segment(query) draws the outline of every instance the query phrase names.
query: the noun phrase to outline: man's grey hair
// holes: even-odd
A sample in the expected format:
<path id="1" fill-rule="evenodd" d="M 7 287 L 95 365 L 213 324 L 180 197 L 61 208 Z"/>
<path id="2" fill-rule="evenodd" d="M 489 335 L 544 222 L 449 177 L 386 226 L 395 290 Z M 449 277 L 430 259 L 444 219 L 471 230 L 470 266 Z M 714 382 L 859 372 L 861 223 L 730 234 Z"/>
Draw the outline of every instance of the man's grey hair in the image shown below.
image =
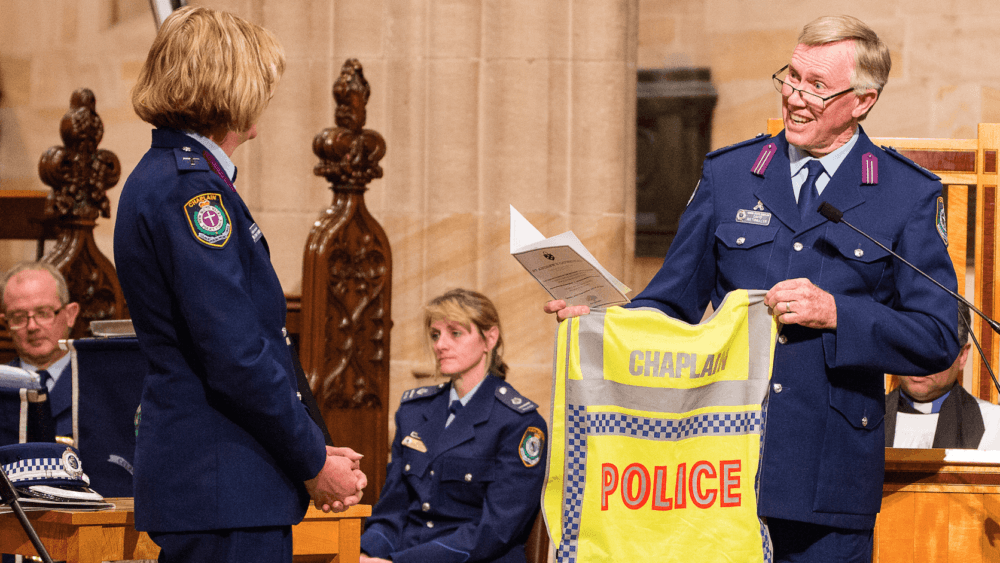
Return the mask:
<path id="1" fill-rule="evenodd" d="M 41 271 L 48 272 L 57 283 L 57 291 L 59 300 L 62 306 L 70 302 L 70 297 L 67 283 L 61 272 L 53 265 L 47 262 L 33 261 L 23 261 L 16 264 L 8 271 L 4 275 L 0 282 L 0 307 L 6 308 L 4 302 L 5 291 L 9 280 L 18 274 L 27 271 Z"/>

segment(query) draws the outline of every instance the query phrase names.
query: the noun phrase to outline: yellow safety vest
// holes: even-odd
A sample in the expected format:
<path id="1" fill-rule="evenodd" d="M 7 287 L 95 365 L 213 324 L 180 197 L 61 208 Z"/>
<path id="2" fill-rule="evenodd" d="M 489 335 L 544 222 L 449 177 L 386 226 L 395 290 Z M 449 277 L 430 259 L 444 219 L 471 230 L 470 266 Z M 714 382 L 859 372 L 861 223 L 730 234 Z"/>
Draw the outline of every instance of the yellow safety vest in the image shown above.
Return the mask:
<path id="1" fill-rule="evenodd" d="M 777 325 L 763 301 L 764 291 L 732 291 L 710 318 L 695 326 L 676 320 L 656 310 L 613 307 L 560 323 L 557 334 L 548 475 L 543 495 L 543 512 L 559 561 L 766 562 L 772 559 L 767 529 L 757 516 L 756 479 L 763 436 L 764 403 L 773 363 Z"/>

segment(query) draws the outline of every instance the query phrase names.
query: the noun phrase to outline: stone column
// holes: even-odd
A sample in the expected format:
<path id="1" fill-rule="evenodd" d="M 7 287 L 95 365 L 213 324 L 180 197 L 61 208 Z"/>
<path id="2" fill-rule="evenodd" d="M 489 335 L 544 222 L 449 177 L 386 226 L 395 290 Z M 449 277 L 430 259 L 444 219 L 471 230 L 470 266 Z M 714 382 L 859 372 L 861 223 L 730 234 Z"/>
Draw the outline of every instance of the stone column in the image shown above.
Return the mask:
<path id="1" fill-rule="evenodd" d="M 355 0 L 284 2 L 276 0 L 211 1 L 213 7 L 232 10 L 273 30 L 285 46 L 289 64 L 272 104 L 259 125 L 259 138 L 237 151 L 238 185 L 269 241 L 274 262 L 287 293 L 301 292 L 302 250 L 309 229 L 328 203 L 328 188 L 312 174 L 311 135 L 334 120 L 330 89 L 344 59 L 357 57 L 371 86 L 367 126 L 383 133 L 387 145 L 383 179 L 373 181 L 365 197 L 369 208 L 387 232 L 394 256 L 390 413 L 405 389 L 437 382 L 412 375 L 432 368 L 422 329 L 422 307 L 428 300 L 452 287 L 470 287 L 491 296 L 501 313 L 512 384 L 548 411 L 554 320 L 540 311 L 548 296 L 508 253 L 509 205 L 513 205 L 548 236 L 572 229 L 608 269 L 627 281 L 631 258 L 631 201 L 634 182 L 635 70 L 638 0 L 504 0 Z"/>

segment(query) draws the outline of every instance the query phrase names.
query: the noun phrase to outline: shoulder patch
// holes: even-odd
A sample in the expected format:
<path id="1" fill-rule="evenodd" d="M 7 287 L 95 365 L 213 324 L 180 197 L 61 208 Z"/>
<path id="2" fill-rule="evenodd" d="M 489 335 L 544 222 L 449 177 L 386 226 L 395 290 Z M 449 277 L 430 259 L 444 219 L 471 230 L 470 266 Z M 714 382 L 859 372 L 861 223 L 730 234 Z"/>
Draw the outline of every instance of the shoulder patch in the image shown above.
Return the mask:
<path id="1" fill-rule="evenodd" d="M 221 248 L 225 246 L 229 239 L 232 232 L 232 224 L 228 213 L 223 204 L 222 194 L 215 192 L 205 192 L 190 199 L 184 206 L 183 210 L 193 234 L 198 241 L 207 246 L 215 248 Z"/>
<path id="2" fill-rule="evenodd" d="M 761 134 L 756 137 L 730 145 L 726 147 L 720 148 L 710 152 L 706 155 L 706 159 L 714 157 L 737 148 L 761 142 L 771 138 L 771 136 L 767 134 Z"/>
<path id="3" fill-rule="evenodd" d="M 174 148 L 173 150 L 178 170 L 202 170 L 206 171 L 210 170 L 209 164 L 203 156 L 195 152 L 189 147 Z"/>
<path id="4" fill-rule="evenodd" d="M 884 145 L 880 147 L 889 155 L 919 171 L 932 180 L 940 180 L 940 177 L 901 154 L 893 147 Z"/>
<path id="5" fill-rule="evenodd" d="M 441 383 L 436 385 L 421 387 L 408 390 L 403 393 L 401 400 L 401 404 L 418 399 L 427 398 L 435 396 L 448 388 L 448 383 Z"/>
<path id="6" fill-rule="evenodd" d="M 507 384 L 502 384 L 495 390 L 495 396 L 499 401 L 513 410 L 520 413 L 527 413 L 536 410 L 538 405 L 521 395 Z"/>
<path id="7" fill-rule="evenodd" d="M 936 219 L 935 221 L 937 230 L 939 235 L 942 239 L 946 247 L 948 247 L 948 237 L 946 221 L 946 211 L 943 196 L 938 196 L 936 203 Z"/>
<path id="8" fill-rule="evenodd" d="M 518 450 L 519 456 L 525 466 L 530 468 L 536 466 L 541 459 L 544 448 L 545 435 L 543 431 L 533 426 L 526 429 L 519 444 Z"/>

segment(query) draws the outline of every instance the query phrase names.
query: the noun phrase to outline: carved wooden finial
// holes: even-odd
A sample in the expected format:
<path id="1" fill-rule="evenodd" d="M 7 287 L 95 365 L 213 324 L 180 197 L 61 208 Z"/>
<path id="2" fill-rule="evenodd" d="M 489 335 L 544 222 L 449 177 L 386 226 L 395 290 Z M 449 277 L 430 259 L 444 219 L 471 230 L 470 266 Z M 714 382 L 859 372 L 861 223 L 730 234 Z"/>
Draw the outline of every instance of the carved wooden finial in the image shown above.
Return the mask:
<path id="1" fill-rule="evenodd" d="M 110 217 L 110 202 L 105 192 L 117 183 L 121 174 L 121 166 L 116 154 L 97 147 L 103 136 L 104 129 L 102 121 L 95 110 L 95 96 L 91 90 L 82 87 L 71 95 L 70 109 L 61 120 L 60 133 L 65 145 L 52 147 L 43 154 L 39 162 L 39 174 L 43 182 L 54 189 L 49 198 L 49 212 L 57 216 L 93 220 L 99 216 Z"/>
<path id="2" fill-rule="evenodd" d="M 370 87 L 363 74 L 362 66 L 357 59 L 348 59 L 343 66 L 340 75 L 333 88 L 333 95 L 338 104 L 335 115 L 337 127 L 325 129 L 313 139 L 313 152 L 322 159 L 314 168 L 315 175 L 327 178 L 333 189 L 343 188 L 364 190 L 366 185 L 374 179 L 382 177 L 383 172 L 378 163 L 385 154 L 386 146 L 384 139 L 378 132 L 363 128 L 366 121 L 366 106 L 370 93 Z"/>
<path id="3" fill-rule="evenodd" d="M 106 192 L 118 182 L 121 174 L 121 165 L 116 155 L 110 151 L 97 148 L 103 136 L 103 124 L 95 109 L 95 97 L 91 89 L 81 88 L 72 93 L 69 110 L 61 120 L 60 133 L 65 145 L 50 147 L 39 160 L 39 174 L 43 182 L 54 189 L 47 200 L 48 212 L 56 218 L 58 237 L 52 248 L 41 259 L 56 266 L 66 278 L 72 300 L 80 303 L 80 312 L 71 336 L 76 339 L 85 335 L 91 321 L 128 318 L 128 313 L 114 267 L 98 248 L 93 235 L 98 216 L 110 217 L 110 204 Z"/>
<path id="4" fill-rule="evenodd" d="M 327 128 L 314 138 L 313 151 L 322 159 L 313 172 L 330 180 L 333 195 L 331 205 L 320 214 L 308 236 L 303 260 L 301 357 L 302 364 L 335 444 L 348 446 L 365 455 L 360 464 L 376 497 L 386 477 L 384 460 L 388 457 L 389 384 L 392 272 L 391 248 L 384 230 L 367 209 L 364 197 L 368 182 L 383 175 L 378 163 L 385 153 L 386 143 L 379 133 L 363 128 L 370 89 L 357 59 L 347 60 L 332 91 L 337 102 L 336 127 Z M 363 433 L 356 432 L 359 427 L 371 430 Z"/>

